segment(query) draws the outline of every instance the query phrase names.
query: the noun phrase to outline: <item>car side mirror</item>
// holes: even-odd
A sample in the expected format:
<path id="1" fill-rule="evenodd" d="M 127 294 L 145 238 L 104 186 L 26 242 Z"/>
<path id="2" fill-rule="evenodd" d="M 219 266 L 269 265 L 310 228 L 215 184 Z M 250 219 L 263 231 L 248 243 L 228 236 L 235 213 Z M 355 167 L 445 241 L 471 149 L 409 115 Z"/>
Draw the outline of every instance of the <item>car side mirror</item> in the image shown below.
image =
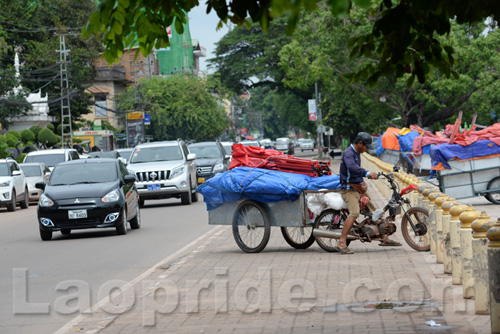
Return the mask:
<path id="1" fill-rule="evenodd" d="M 40 182 L 36 182 L 35 187 L 35 188 L 43 190 L 45 189 L 45 182 L 41 181 Z"/>
<path id="2" fill-rule="evenodd" d="M 15 170 L 16 171 L 12 171 L 12 176 L 18 176 L 22 175 L 21 171 Z"/>
<path id="3" fill-rule="evenodd" d="M 128 174 L 130 175 L 125 175 L 124 179 L 124 183 L 127 184 L 131 184 L 135 182 L 136 181 L 136 177 L 133 175 Z"/>
<path id="4" fill-rule="evenodd" d="M 231 157 L 231 155 L 227 154 L 226 154 L 224 158 L 226 160 L 230 159 Z"/>
<path id="5" fill-rule="evenodd" d="M 194 153 L 190 153 L 187 155 L 187 159 L 188 161 L 192 160 L 195 160 L 196 158 L 196 154 Z"/>
<path id="6" fill-rule="evenodd" d="M 122 157 L 118 157 L 117 159 L 121 161 L 126 167 L 127 163 L 126 159 Z"/>

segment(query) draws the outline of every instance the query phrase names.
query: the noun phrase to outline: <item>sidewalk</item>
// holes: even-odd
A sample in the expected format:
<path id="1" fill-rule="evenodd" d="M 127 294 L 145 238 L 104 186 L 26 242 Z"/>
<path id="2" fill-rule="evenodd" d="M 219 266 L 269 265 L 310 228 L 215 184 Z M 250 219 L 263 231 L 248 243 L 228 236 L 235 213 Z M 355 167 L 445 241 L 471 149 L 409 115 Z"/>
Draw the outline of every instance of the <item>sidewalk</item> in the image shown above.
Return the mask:
<path id="1" fill-rule="evenodd" d="M 489 316 L 474 315 L 474 300 L 463 300 L 460 286 L 452 286 L 450 277 L 442 274 L 442 265 L 436 265 L 434 255 L 416 252 L 406 245 L 399 230 L 391 238 L 403 243 L 402 247 L 379 247 L 377 242 L 369 243 L 353 242 L 350 247 L 356 254 L 349 255 L 325 252 L 315 244 L 306 250 L 295 250 L 284 241 L 279 228 L 272 228 L 271 239 L 265 250 L 257 254 L 242 253 L 234 241 L 230 227 L 219 225 L 206 235 L 135 280 L 123 293 L 124 299 L 117 295 L 111 298 L 112 304 L 102 302 L 92 314 L 80 316 L 57 333 L 108 333 L 113 334 L 146 333 L 385 333 L 490 333 Z M 377 207 L 383 206 L 385 201 L 375 187 L 371 186 L 369 192 Z"/>

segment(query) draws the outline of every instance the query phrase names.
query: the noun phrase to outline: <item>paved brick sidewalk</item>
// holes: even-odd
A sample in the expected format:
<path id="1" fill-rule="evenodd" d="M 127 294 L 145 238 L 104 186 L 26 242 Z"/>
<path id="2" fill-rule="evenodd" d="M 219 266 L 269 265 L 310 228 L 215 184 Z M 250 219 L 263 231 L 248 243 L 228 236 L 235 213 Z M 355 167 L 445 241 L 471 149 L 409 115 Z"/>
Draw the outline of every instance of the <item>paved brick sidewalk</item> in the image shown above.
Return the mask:
<path id="1" fill-rule="evenodd" d="M 114 297 L 111 304 L 101 304 L 92 315 L 78 317 L 59 333 L 105 333 L 116 334 L 141 333 L 382 333 L 489 333 L 489 316 L 474 316 L 473 301 L 465 301 L 440 270 L 431 254 L 415 252 L 405 244 L 401 247 L 379 247 L 377 242 L 369 244 L 353 242 L 350 247 L 356 254 L 349 255 L 325 252 L 315 244 L 306 250 L 295 250 L 284 241 L 279 228 L 272 228 L 271 240 L 263 253 L 247 254 L 240 251 L 233 239 L 230 227 L 217 226 L 202 239 L 141 277 L 124 294 L 126 298 Z M 370 193 L 378 208 L 385 203 L 375 188 L 370 186 Z M 392 238 L 404 243 L 399 230 Z M 443 292 L 446 288 L 456 294 Z"/>

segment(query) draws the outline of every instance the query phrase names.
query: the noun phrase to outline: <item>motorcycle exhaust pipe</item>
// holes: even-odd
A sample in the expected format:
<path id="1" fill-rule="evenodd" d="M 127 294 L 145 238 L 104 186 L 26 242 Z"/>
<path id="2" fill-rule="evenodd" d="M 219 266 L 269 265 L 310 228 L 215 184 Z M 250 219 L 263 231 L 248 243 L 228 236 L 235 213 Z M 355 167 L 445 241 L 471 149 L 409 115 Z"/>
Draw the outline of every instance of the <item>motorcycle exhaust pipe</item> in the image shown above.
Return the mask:
<path id="1" fill-rule="evenodd" d="M 323 237 L 336 239 L 340 239 L 341 235 L 341 231 L 332 231 L 316 229 L 313 229 L 313 233 L 312 231 L 313 236 L 318 237 Z M 357 240 L 357 238 L 356 237 L 352 235 L 348 235 L 347 238 L 349 240 Z"/>

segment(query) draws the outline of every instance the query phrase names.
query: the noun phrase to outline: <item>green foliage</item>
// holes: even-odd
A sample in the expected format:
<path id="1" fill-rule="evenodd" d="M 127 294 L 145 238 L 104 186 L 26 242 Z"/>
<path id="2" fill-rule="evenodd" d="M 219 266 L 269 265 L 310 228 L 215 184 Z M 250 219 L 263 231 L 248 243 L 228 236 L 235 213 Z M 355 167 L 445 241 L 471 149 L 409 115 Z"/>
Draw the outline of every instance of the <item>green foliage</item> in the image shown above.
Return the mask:
<path id="1" fill-rule="evenodd" d="M 7 146 L 6 140 L 4 135 L 0 135 L 0 159 L 4 159 L 10 155 L 7 150 L 8 148 L 8 144 Z"/>
<path id="2" fill-rule="evenodd" d="M 9 135 L 15 137 L 19 142 L 21 139 L 21 135 L 18 131 L 14 130 L 11 130 L 7 132 L 6 135 Z"/>
<path id="3" fill-rule="evenodd" d="M 40 130 L 38 134 L 38 142 L 43 143 L 50 143 L 51 141 L 51 140 L 55 135 L 50 129 L 46 128 L 41 130 Z"/>
<path id="4" fill-rule="evenodd" d="M 33 142 L 31 141 L 35 140 L 35 135 L 31 130 L 25 129 L 23 130 L 22 130 L 20 134 L 22 142 L 26 144 L 29 142 Z"/>
<path id="5" fill-rule="evenodd" d="M 55 130 L 55 126 L 51 123 L 50 123 L 45 127 L 48 129 L 52 132 L 56 131 Z"/>
<path id="6" fill-rule="evenodd" d="M 33 126 L 28 130 L 32 131 L 35 136 L 35 139 L 38 138 L 38 133 L 40 132 L 41 128 L 42 127 L 37 126 Z"/>
<path id="7" fill-rule="evenodd" d="M 140 93 L 144 101 L 148 101 L 145 111 L 149 112 L 151 116 L 151 123 L 149 127 L 156 140 L 173 140 L 178 138 L 199 140 L 213 140 L 219 137 L 227 126 L 227 119 L 224 113 L 224 109 L 218 105 L 216 98 L 208 92 L 205 83 L 200 79 L 192 76 L 176 75 L 167 79 L 155 77 L 141 82 Z M 130 97 L 134 95 L 134 91 L 131 87 L 126 94 L 120 96 L 119 109 L 124 110 L 131 110 L 133 106 Z"/>
<path id="8" fill-rule="evenodd" d="M 6 144 L 9 145 L 7 146 L 13 148 L 19 141 L 14 135 L 10 134 L 6 134 L 5 136 L 6 140 Z"/>
<path id="9" fill-rule="evenodd" d="M 19 163 L 23 163 L 25 156 L 26 158 L 27 153 L 21 153 L 21 154 L 18 158 L 14 159 Z"/>

